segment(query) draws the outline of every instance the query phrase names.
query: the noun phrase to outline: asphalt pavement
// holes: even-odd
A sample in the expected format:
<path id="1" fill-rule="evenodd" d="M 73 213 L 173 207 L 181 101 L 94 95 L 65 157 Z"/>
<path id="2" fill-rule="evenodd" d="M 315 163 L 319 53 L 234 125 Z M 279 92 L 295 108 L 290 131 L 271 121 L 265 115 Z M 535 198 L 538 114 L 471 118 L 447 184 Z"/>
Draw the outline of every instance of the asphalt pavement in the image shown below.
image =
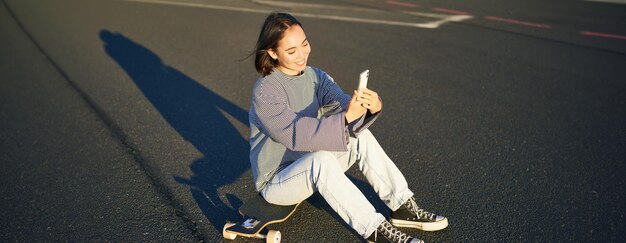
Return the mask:
<path id="1" fill-rule="evenodd" d="M 371 69 L 369 87 L 377 91 L 384 101 L 383 114 L 370 130 L 403 172 L 421 207 L 449 217 L 450 227 L 438 232 L 406 231 L 428 242 L 505 242 L 536 241 L 616 242 L 624 238 L 626 137 L 626 4 L 597 1 L 393 1 L 361 0 L 327 1 L 124 0 L 100 1 L 59 0 L 55 1 L 4 0 L 0 8 L 0 176 L 2 184 L 0 203 L 0 241 L 102 241 L 221 242 L 224 223 L 238 218 L 237 207 L 255 194 L 248 160 L 248 113 L 252 85 L 258 76 L 249 57 L 265 16 L 272 11 L 292 12 L 301 22 L 313 49 L 308 64 L 326 70 L 346 92 L 356 87 L 359 72 Z M 274 227 L 281 230 L 285 242 L 360 242 L 359 238 L 316 193 L 299 207 L 291 219 Z M 355 167 L 347 173 L 384 215 L 390 214 Z M 259 242 L 255 240 L 237 238 L 234 242 Z"/>

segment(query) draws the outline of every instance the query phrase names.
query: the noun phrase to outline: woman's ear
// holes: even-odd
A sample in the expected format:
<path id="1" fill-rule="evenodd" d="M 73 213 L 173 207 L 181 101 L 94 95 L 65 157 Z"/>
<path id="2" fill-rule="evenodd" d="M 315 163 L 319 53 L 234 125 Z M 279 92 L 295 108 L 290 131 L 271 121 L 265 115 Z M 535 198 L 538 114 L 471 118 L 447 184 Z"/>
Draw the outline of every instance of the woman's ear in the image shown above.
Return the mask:
<path id="1" fill-rule="evenodd" d="M 277 60 L 278 56 L 277 55 L 272 49 L 268 49 L 268 51 L 267 51 L 271 58 L 275 60 Z"/>

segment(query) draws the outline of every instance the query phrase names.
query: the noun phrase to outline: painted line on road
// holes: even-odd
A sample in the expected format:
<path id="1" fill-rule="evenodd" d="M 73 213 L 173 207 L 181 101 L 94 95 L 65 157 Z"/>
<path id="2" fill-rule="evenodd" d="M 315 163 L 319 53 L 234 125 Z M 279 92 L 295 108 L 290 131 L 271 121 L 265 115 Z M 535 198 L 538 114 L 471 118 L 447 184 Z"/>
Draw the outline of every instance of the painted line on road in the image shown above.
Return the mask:
<path id="1" fill-rule="evenodd" d="M 529 22 L 516 20 L 503 18 L 494 16 L 485 16 L 484 19 L 495 21 L 508 23 L 513 24 L 522 25 L 531 27 L 544 28 L 548 29 L 552 27 L 551 25 L 537 23 L 533 23 Z"/>
<path id="2" fill-rule="evenodd" d="M 423 28 L 430 28 L 428 29 L 436 28 L 447 22 L 462 21 L 471 18 L 471 16 L 454 16 L 450 17 L 440 20 L 431 22 L 423 23 L 406 22 L 392 21 L 372 19 L 367 19 L 351 17 L 336 16 L 330 15 L 321 15 L 305 13 L 291 13 L 296 16 L 315 18 L 320 19 L 336 20 L 341 21 L 363 23 L 378 24 L 398 26 L 412 27 Z"/>
<path id="3" fill-rule="evenodd" d="M 401 6 L 405 7 L 409 7 L 413 8 L 417 7 L 417 5 L 412 3 L 396 1 L 392 0 L 386 2 L 387 4 Z"/>
<path id="4" fill-rule="evenodd" d="M 626 0 L 587 0 L 585 1 L 592 2 L 598 2 L 609 3 L 622 4 L 626 4 Z"/>
<path id="5" fill-rule="evenodd" d="M 331 20 L 360 23 L 376 24 L 398 26 L 422 28 L 430 28 L 428 29 L 436 28 L 443 24 L 449 22 L 462 21 L 473 17 L 471 16 L 465 16 L 461 15 L 457 16 L 450 16 L 436 21 L 424 23 L 406 22 L 394 21 L 375 19 L 371 19 L 352 17 L 348 17 L 332 15 L 325 15 L 306 13 L 302 13 L 292 12 L 291 14 L 295 16 Z M 196 3 L 175 2 L 160 0 L 122 0 L 120 1 L 143 3 L 156 4 L 191 7 L 212 9 L 232 11 L 243 12 L 267 14 L 272 12 L 271 10 L 267 10 L 239 7 L 235 7 L 216 5 Z M 432 15 L 432 13 L 421 13 L 424 15 Z"/>
<path id="6" fill-rule="evenodd" d="M 618 39 L 626 40 L 626 36 L 612 34 L 602 33 L 596 32 L 584 31 L 580 33 L 583 35 L 607 38 Z"/>
<path id="7" fill-rule="evenodd" d="M 129 2 L 144 3 L 155 4 L 168 5 L 179 6 L 190 7 L 203 8 L 221 10 L 235 11 L 239 12 L 260 13 L 269 13 L 272 11 L 266 10 L 257 9 L 238 7 L 234 7 L 215 5 L 196 3 L 174 2 L 167 1 L 151 0 L 119 0 L 122 1 Z"/>
<path id="8" fill-rule="evenodd" d="M 472 17 L 474 16 L 466 15 L 446 15 L 429 13 L 425 13 L 413 12 L 406 11 L 401 13 L 417 16 L 435 18 L 442 18 L 439 20 L 420 24 L 422 28 L 437 28 L 442 25 L 449 22 L 459 22 L 474 18 Z"/>
<path id="9" fill-rule="evenodd" d="M 433 11 L 445 13 L 454 14 L 465 15 L 469 15 L 469 13 L 467 12 L 460 11 L 456 10 L 441 8 L 432 8 Z"/>
<path id="10" fill-rule="evenodd" d="M 368 8 L 348 6 L 337 6 L 333 5 L 315 4 L 308 3 L 286 2 L 279 1 L 263 0 L 252 0 L 252 2 L 267 5 L 279 7 L 296 8 L 314 8 L 334 10 L 343 10 L 361 12 L 384 12 L 381 10 Z"/>

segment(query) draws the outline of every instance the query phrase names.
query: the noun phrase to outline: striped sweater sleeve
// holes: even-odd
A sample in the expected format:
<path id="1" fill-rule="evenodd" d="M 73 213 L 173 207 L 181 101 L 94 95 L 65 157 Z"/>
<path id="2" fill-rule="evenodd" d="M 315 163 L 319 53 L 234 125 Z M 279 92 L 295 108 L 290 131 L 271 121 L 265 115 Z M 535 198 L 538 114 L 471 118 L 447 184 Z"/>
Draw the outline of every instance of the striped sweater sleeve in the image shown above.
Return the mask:
<path id="1" fill-rule="evenodd" d="M 320 118 L 301 116 L 289 108 L 286 95 L 280 85 L 267 78 L 255 89 L 253 96 L 252 102 L 261 126 L 261 129 L 266 133 L 274 140 L 282 144 L 288 149 L 294 151 L 317 151 L 321 150 L 332 151 L 347 151 L 345 132 L 345 120 L 344 112 L 342 112 Z"/>
<path id="2" fill-rule="evenodd" d="M 319 98 L 325 106 L 334 102 L 338 102 L 344 111 L 347 109 L 351 96 L 343 92 L 343 91 L 333 79 L 332 77 L 320 69 L 314 68 L 316 74 L 320 83 L 320 86 L 317 92 Z"/>
<path id="3" fill-rule="evenodd" d="M 315 68 L 314 69 L 316 73 L 319 78 L 321 84 L 317 94 L 321 94 L 320 100 L 322 100 L 325 105 L 329 104 L 333 102 L 339 102 L 344 112 L 347 109 L 351 96 L 343 92 L 343 91 L 337 84 L 330 75 L 319 69 Z M 365 129 L 369 128 L 379 116 L 381 114 L 380 110 L 377 114 L 372 114 L 368 112 L 359 118 L 348 124 L 348 132 L 351 137 L 355 137 L 359 135 Z"/>

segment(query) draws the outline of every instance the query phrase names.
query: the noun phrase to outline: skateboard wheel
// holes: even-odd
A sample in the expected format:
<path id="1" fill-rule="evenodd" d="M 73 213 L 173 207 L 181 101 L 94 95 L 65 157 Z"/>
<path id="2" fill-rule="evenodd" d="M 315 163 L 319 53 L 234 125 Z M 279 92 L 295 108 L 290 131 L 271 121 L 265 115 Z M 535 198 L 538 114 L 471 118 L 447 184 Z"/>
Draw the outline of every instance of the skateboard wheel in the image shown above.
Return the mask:
<path id="1" fill-rule="evenodd" d="M 226 229 L 231 227 L 235 225 L 235 223 L 232 223 L 228 222 L 224 225 L 223 230 L 223 237 L 230 240 L 234 240 L 235 239 L 237 235 L 235 234 L 226 232 Z"/>
<path id="2" fill-rule="evenodd" d="M 280 243 L 281 241 L 281 235 L 280 231 L 274 230 L 270 230 L 267 235 L 266 242 L 269 243 Z"/>

